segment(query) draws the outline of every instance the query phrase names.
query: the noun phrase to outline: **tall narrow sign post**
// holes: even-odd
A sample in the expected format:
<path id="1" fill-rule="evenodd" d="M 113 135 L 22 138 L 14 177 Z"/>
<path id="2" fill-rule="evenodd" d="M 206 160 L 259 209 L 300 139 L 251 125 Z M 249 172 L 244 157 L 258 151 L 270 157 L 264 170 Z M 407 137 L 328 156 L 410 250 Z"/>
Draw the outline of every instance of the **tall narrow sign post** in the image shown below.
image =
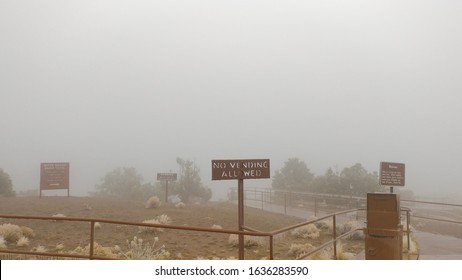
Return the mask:
<path id="1" fill-rule="evenodd" d="M 177 173 L 157 173 L 157 180 L 160 181 L 165 181 L 166 186 L 165 187 L 165 201 L 167 204 L 168 200 L 168 182 L 171 181 L 176 181 L 177 179 Z"/>
<path id="2" fill-rule="evenodd" d="M 212 160 L 212 180 L 238 180 L 238 225 L 239 231 L 244 231 L 245 228 L 244 223 L 244 179 L 257 179 L 270 178 L 270 163 L 269 159 L 243 159 L 239 160 Z M 239 259 L 244 260 L 244 235 L 239 234 Z"/>

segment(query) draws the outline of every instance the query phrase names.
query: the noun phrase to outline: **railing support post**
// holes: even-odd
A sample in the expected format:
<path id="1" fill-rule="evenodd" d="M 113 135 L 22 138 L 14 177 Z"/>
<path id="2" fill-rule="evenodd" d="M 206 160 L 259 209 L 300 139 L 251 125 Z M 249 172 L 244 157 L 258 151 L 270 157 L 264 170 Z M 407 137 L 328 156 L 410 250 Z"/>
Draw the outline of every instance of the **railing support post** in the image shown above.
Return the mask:
<path id="1" fill-rule="evenodd" d="M 93 221 L 90 222 L 91 226 L 90 241 L 90 246 L 89 259 L 91 260 L 93 259 L 94 251 L 94 226 L 95 222 Z"/>
<path id="2" fill-rule="evenodd" d="M 336 238 L 337 240 L 336 229 L 336 215 L 331 216 L 333 217 L 333 238 L 334 242 L 333 245 L 334 255 L 334 259 L 337 260 L 337 243 Z"/>
<path id="3" fill-rule="evenodd" d="M 410 250 L 410 212 L 408 209 L 406 212 L 407 218 L 406 216 L 407 223 L 406 221 L 407 225 L 407 235 L 408 251 L 409 254 Z"/>
<path id="4" fill-rule="evenodd" d="M 273 252 L 274 248 L 274 240 L 273 235 L 271 235 L 269 236 L 270 248 L 270 260 L 273 260 L 274 258 L 274 250 Z"/>

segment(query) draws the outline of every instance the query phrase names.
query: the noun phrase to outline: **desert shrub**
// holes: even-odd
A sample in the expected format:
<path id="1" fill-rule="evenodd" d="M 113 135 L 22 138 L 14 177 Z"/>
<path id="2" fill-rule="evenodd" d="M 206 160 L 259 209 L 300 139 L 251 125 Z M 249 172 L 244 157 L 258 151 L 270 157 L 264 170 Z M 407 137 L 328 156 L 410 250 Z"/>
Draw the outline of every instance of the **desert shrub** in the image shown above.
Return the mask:
<path id="1" fill-rule="evenodd" d="M 362 228 L 362 223 L 358 221 L 349 221 L 337 227 L 337 234 L 340 235 L 341 235 L 348 232 L 358 228 Z M 353 240 L 360 240 L 364 239 L 364 232 L 362 231 L 355 231 L 347 237 L 348 239 Z"/>
<path id="2" fill-rule="evenodd" d="M 6 241 L 4 237 L 2 236 L 0 236 L 0 249 L 4 249 L 7 248 Z"/>
<path id="3" fill-rule="evenodd" d="M 195 260 L 237 260 L 236 257 L 232 256 L 227 257 L 223 258 L 215 257 L 210 258 L 206 258 L 201 256 L 197 256 Z"/>
<path id="4" fill-rule="evenodd" d="M 288 254 L 296 258 L 308 253 L 314 249 L 314 246 L 309 243 L 304 243 L 306 244 L 291 244 L 290 248 L 289 249 Z"/>
<path id="5" fill-rule="evenodd" d="M 184 204 L 186 203 L 180 202 L 176 204 L 175 207 L 181 209 L 185 208 L 186 205 Z"/>
<path id="6" fill-rule="evenodd" d="M 145 220 L 141 223 L 153 224 L 162 225 L 167 225 L 172 223 L 171 218 L 166 215 L 167 214 L 163 214 L 159 216 L 158 216 L 153 219 L 149 220 Z M 150 227 L 146 227 L 140 226 L 139 228 L 139 232 L 162 232 L 165 230 L 162 228 Z"/>
<path id="7" fill-rule="evenodd" d="M 37 245 L 39 246 L 33 248 L 32 251 L 39 252 L 39 253 L 43 253 L 47 252 L 47 250 L 44 246 L 40 245 Z"/>
<path id="8" fill-rule="evenodd" d="M 160 200 L 157 196 L 152 196 L 147 200 L 145 204 L 145 208 L 150 209 L 154 209 L 159 208 L 162 204 Z"/>
<path id="9" fill-rule="evenodd" d="M 23 237 L 23 233 L 21 229 L 18 225 L 7 223 L 8 224 L 4 224 L 0 225 L 0 236 L 4 236 L 2 237 L 8 242 L 16 243 L 21 237 Z"/>
<path id="10" fill-rule="evenodd" d="M 55 248 L 56 250 L 61 251 L 64 249 L 64 245 L 62 243 L 58 243 Z"/>
<path id="11" fill-rule="evenodd" d="M 329 234 L 333 233 L 333 224 L 330 222 L 323 220 L 315 223 L 316 226 L 320 231 L 325 232 Z"/>
<path id="12" fill-rule="evenodd" d="M 245 236 L 244 237 L 244 247 L 248 248 L 253 247 L 259 247 L 263 245 L 264 243 L 264 237 L 256 236 L 251 236 L 247 235 Z M 237 234 L 231 234 L 229 237 L 228 242 L 231 246 L 235 247 L 239 246 L 239 235 Z"/>
<path id="13" fill-rule="evenodd" d="M 100 223 L 99 222 L 95 222 L 94 227 L 96 229 L 101 229 L 102 227 Z"/>
<path id="14" fill-rule="evenodd" d="M 319 238 L 320 234 L 320 232 L 318 228 L 313 224 L 309 224 L 304 226 L 296 228 L 295 229 L 291 231 L 291 235 L 296 237 L 299 238 L 304 238 L 315 239 Z"/>
<path id="15" fill-rule="evenodd" d="M 94 255 L 95 255 L 102 257 L 113 258 L 117 258 L 120 256 L 119 255 L 113 252 L 111 247 L 104 247 L 96 242 L 95 241 L 93 248 Z M 79 246 L 69 252 L 69 253 L 74 254 L 85 255 L 89 255 L 90 251 L 90 244 L 89 244 L 84 247 Z"/>
<path id="16" fill-rule="evenodd" d="M 63 214 L 57 213 L 59 214 L 55 214 L 51 216 L 53 217 L 58 218 L 63 218 L 67 217 Z M 59 220 L 54 220 L 54 222 L 62 222 Z"/>
<path id="17" fill-rule="evenodd" d="M 30 238 L 35 237 L 35 235 L 34 231 L 30 228 L 26 226 L 20 226 L 20 228 L 22 232 L 23 236 Z"/>
<path id="18" fill-rule="evenodd" d="M 217 225 L 215 224 L 210 227 L 213 229 L 221 229 L 219 230 L 223 229 L 223 227 L 219 225 Z"/>
<path id="19" fill-rule="evenodd" d="M 157 247 L 156 249 L 155 245 L 158 239 L 152 244 L 152 245 L 148 243 L 144 244 L 142 239 L 140 239 L 135 236 L 132 240 L 127 242 L 128 251 L 122 255 L 127 259 L 138 260 L 164 260 L 170 258 L 170 253 L 165 250 L 164 246 Z"/>
<path id="20" fill-rule="evenodd" d="M 343 243 L 339 242 L 337 244 L 337 259 L 340 260 L 351 260 L 355 259 L 355 256 L 357 256 L 353 253 L 345 251 L 345 247 Z"/>
<path id="21" fill-rule="evenodd" d="M 29 246 L 30 242 L 29 244 L 29 240 L 28 238 L 23 236 L 24 237 L 19 238 L 19 239 L 16 244 L 19 247 L 24 247 Z"/>

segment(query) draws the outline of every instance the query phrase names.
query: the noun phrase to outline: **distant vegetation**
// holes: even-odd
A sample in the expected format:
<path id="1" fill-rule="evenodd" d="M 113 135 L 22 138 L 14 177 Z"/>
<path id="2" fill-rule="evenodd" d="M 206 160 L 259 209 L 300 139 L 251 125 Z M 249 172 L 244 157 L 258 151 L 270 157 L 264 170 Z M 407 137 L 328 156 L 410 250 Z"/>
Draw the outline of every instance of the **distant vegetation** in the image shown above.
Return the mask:
<path id="1" fill-rule="evenodd" d="M 117 168 L 106 174 L 102 181 L 96 188 L 95 196 L 113 196 L 127 198 L 144 198 L 156 196 L 160 198 L 165 197 L 165 182 L 143 183 L 143 177 L 137 172 L 135 168 Z M 183 202 L 188 202 L 193 199 L 207 201 L 212 197 L 212 193 L 211 189 L 203 185 L 199 174 L 200 170 L 191 160 L 184 160 L 181 158 L 177 158 L 177 162 L 180 167 L 179 180 L 175 182 L 169 182 L 168 194 L 177 196 Z"/>
<path id="2" fill-rule="evenodd" d="M 8 196 L 6 197 L 16 196 L 16 194 L 14 190 L 13 191 L 13 186 L 12 181 L 8 173 L 7 173 L 1 169 L 0 170 L 0 196 Z"/>
<path id="3" fill-rule="evenodd" d="M 364 196 L 369 192 L 374 192 L 382 190 L 379 184 L 377 172 L 369 172 L 359 163 L 345 168 L 340 172 L 331 168 L 327 169 L 324 175 L 316 176 L 310 171 L 305 163 L 297 158 L 291 158 L 286 161 L 284 165 L 280 170 L 276 170 L 272 183 L 272 188 L 278 190 L 325 193 L 345 195 Z"/>

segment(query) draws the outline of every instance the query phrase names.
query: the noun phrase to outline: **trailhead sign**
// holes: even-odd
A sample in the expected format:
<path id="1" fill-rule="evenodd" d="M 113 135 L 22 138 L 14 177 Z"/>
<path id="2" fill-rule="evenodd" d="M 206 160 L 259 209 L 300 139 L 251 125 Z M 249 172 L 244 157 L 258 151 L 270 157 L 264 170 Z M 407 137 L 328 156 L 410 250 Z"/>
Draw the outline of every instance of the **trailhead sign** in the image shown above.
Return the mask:
<path id="1" fill-rule="evenodd" d="M 257 179 L 270 178 L 270 159 L 241 159 L 239 160 L 212 160 L 212 180 L 228 180 L 251 179 Z"/>
<path id="2" fill-rule="evenodd" d="M 40 189 L 42 190 L 69 189 L 69 162 L 57 162 L 55 163 L 41 163 Z"/>
<path id="3" fill-rule="evenodd" d="M 177 179 L 177 173 L 157 173 L 157 180 L 160 181 L 176 181 Z"/>
<path id="4" fill-rule="evenodd" d="M 69 166 L 70 166 L 69 162 L 51 162 L 49 163 L 41 163 L 40 168 L 40 187 L 39 191 L 40 193 L 40 197 L 42 197 L 42 190 L 50 190 L 67 189 L 67 195 L 69 198 Z"/>
<path id="5" fill-rule="evenodd" d="M 380 185 L 385 186 L 405 186 L 405 164 L 401 163 L 384 162 L 380 162 Z"/>
<path id="6" fill-rule="evenodd" d="M 157 173 L 157 180 L 160 181 L 164 181 L 165 183 L 165 201 L 167 204 L 168 200 L 168 185 L 169 181 L 177 181 L 177 173 Z"/>

